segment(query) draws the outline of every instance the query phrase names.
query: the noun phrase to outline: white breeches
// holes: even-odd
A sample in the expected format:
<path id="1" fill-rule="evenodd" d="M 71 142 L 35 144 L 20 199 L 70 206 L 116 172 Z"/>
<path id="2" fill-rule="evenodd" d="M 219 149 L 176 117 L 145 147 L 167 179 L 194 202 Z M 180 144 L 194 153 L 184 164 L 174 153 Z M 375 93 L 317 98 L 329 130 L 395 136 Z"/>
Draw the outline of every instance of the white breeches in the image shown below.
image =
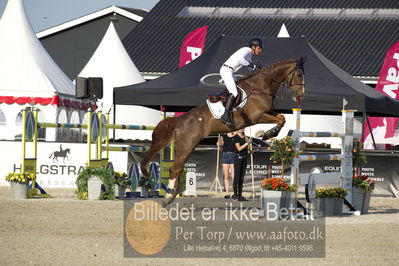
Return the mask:
<path id="1" fill-rule="evenodd" d="M 229 67 L 222 66 L 220 70 L 220 75 L 225 85 L 229 92 L 233 94 L 236 97 L 238 93 L 237 91 L 236 84 L 233 73 L 232 69 L 228 68 Z"/>

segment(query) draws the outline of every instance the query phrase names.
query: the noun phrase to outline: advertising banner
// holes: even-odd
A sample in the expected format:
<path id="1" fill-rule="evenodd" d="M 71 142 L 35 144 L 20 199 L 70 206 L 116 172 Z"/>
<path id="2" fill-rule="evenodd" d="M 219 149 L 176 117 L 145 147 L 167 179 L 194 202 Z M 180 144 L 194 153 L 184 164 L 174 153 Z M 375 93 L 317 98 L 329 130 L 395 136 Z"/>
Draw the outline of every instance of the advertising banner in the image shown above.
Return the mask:
<path id="1" fill-rule="evenodd" d="M 395 99 L 399 99 L 398 87 L 399 85 L 399 42 L 397 42 L 391 46 L 388 51 L 385 58 L 376 87 L 375 89 L 390 97 Z M 396 125 L 399 118 L 393 117 L 370 117 L 368 121 L 375 140 L 393 137 L 395 132 Z M 370 132 L 369 126 L 365 121 L 364 126 L 364 148 L 369 149 L 374 149 L 374 148 Z M 376 149 L 385 149 L 385 144 L 378 144 Z"/>
<path id="2" fill-rule="evenodd" d="M 204 45 L 207 32 L 208 28 L 208 26 L 204 26 L 200 28 L 198 28 L 189 33 L 184 40 L 180 50 L 180 59 L 179 68 L 183 67 L 184 66 L 194 60 L 202 54 L 204 50 Z"/>

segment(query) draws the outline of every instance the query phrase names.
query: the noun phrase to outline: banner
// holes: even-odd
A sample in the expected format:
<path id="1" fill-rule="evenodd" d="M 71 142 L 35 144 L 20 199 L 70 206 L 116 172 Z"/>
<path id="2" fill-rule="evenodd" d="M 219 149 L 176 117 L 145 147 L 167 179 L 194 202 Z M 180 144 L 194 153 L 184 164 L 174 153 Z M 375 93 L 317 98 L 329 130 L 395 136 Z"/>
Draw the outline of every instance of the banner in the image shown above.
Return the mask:
<path id="1" fill-rule="evenodd" d="M 195 29 L 195 30 L 188 34 L 184 40 L 180 50 L 180 59 L 179 68 L 183 67 L 184 66 L 192 61 L 198 57 L 203 53 L 205 40 L 208 28 L 208 26 L 203 26 L 203 27 Z"/>
<path id="2" fill-rule="evenodd" d="M 384 63 L 380 73 L 379 79 L 377 85 L 375 89 L 394 99 L 399 99 L 398 87 L 399 85 L 399 42 L 397 42 L 390 47 L 386 55 Z M 369 119 L 370 127 L 372 131 L 375 140 L 380 139 L 389 138 L 394 136 L 396 125 L 399 118 L 389 117 L 370 117 Z M 369 126 L 365 120 L 364 127 L 364 149 L 373 149 L 374 147 L 372 139 L 370 132 Z M 386 148 L 384 144 L 380 145 L 377 145 L 376 149 L 384 149 Z"/>
<path id="3" fill-rule="evenodd" d="M 37 146 L 37 153 L 38 151 L 36 170 L 38 184 L 44 188 L 76 188 L 76 179 L 78 175 L 84 168 L 87 162 L 87 143 L 71 143 L 49 142 L 39 142 Z M 4 178 L 9 172 L 21 172 L 22 147 L 21 142 L 11 141 L 0 141 L 0 186 L 8 186 L 9 184 Z M 128 162 L 128 152 L 109 152 L 109 159 L 113 164 L 115 171 L 127 172 Z M 31 142 L 26 145 L 26 158 L 30 158 L 33 154 L 33 145 Z M 92 157 L 93 159 L 95 150 L 93 144 L 92 151 Z"/>

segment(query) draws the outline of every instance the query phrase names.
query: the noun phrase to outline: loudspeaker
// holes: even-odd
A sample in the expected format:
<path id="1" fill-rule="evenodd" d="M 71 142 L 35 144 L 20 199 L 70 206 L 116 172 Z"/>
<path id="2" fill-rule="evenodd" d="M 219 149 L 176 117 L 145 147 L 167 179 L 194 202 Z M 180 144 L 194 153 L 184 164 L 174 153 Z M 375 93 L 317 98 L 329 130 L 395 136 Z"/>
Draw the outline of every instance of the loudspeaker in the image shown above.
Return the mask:
<path id="1" fill-rule="evenodd" d="M 76 82 L 75 90 L 75 94 L 76 98 L 81 99 L 87 98 L 88 96 L 88 89 L 87 85 L 88 83 L 87 78 L 81 77 L 77 77 Z"/>
<path id="2" fill-rule="evenodd" d="M 100 77 L 91 77 L 89 78 L 88 79 L 88 85 L 87 85 L 90 99 L 99 99 L 103 98 L 103 79 Z"/>

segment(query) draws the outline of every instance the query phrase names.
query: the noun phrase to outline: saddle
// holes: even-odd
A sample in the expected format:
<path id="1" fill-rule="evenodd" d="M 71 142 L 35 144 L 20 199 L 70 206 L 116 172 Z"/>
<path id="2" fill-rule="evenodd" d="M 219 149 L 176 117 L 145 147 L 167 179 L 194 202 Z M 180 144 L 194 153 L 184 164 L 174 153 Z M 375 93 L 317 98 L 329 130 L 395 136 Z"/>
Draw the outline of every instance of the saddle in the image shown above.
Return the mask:
<path id="1" fill-rule="evenodd" d="M 221 101 L 225 107 L 226 103 L 226 100 L 230 94 L 226 87 L 221 93 L 214 94 L 210 94 L 209 93 L 208 98 L 211 103 L 215 103 L 219 101 Z M 235 107 L 241 102 L 242 96 L 242 90 L 237 87 L 237 90 L 238 94 L 236 98 L 233 106 Z"/>

